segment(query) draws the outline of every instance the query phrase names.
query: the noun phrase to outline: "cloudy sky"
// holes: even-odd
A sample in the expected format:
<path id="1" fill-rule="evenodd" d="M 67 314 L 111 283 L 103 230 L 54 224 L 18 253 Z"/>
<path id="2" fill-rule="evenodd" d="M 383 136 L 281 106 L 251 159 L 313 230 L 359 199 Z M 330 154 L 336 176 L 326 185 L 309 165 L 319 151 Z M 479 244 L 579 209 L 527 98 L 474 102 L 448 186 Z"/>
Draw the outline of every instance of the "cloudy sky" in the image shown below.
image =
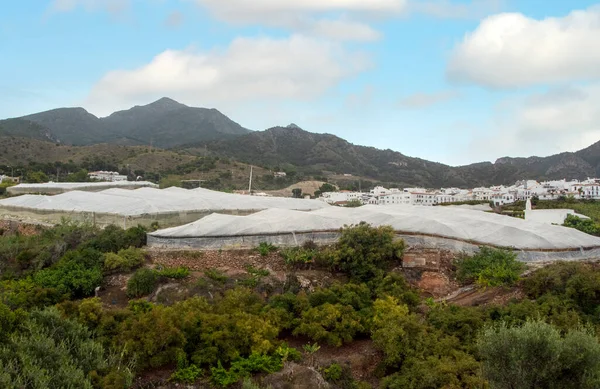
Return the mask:
<path id="1" fill-rule="evenodd" d="M 217 108 L 247 128 L 258 130 L 294 122 L 309 131 L 336 134 L 354 143 L 397 150 L 405 154 L 456 165 L 511 156 L 547 155 L 580 149 L 600 140 L 600 2 L 579 0 L 22 0 L 3 3 L 0 19 L 0 119 L 65 106 L 81 106 L 99 117 L 166 96 L 189 105 Z"/>

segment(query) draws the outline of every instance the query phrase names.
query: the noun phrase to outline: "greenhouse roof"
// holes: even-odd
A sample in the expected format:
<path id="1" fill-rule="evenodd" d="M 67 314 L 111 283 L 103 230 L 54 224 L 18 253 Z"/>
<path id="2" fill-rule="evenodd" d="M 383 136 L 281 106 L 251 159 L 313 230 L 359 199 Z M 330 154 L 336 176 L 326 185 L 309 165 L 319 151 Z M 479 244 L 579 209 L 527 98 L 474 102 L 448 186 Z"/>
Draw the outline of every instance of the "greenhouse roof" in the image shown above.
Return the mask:
<path id="1" fill-rule="evenodd" d="M 74 212 L 91 212 L 115 214 L 126 216 L 177 212 L 216 211 L 257 211 L 272 208 L 292 209 L 302 211 L 306 211 L 329 207 L 326 203 L 316 200 L 268 197 L 261 197 L 224 193 L 200 188 L 191 190 L 169 188 L 164 190 L 152 188 L 143 188 L 132 190 L 117 188 L 113 188 L 97 192 L 72 191 L 53 196 L 41 195 L 26 195 L 0 200 L 0 207 L 14 207 L 33 210 Z"/>
<path id="2" fill-rule="evenodd" d="M 389 225 L 399 233 L 440 237 L 499 247 L 510 247 L 523 250 L 569 250 L 583 248 L 600 247 L 600 238 L 589 235 L 574 229 L 553 225 L 543 224 L 491 213 L 458 208 L 409 206 L 385 206 L 370 205 L 351 209 L 335 207 L 329 207 L 309 212 L 299 212 L 287 209 L 270 209 L 246 216 L 238 216 L 213 214 L 190 224 L 158 231 L 148 234 L 153 237 L 178 239 L 183 238 L 207 237 L 249 236 L 331 231 L 339 229 L 345 225 L 356 224 L 363 221 L 375 226 Z"/>

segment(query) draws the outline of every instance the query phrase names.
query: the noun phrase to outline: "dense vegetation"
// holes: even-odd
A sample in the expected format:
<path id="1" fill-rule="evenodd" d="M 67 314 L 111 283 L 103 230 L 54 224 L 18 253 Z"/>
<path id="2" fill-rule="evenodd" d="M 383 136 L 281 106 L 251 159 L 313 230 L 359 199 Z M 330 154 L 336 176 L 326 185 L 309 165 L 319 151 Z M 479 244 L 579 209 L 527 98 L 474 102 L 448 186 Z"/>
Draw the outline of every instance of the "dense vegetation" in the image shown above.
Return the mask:
<path id="1" fill-rule="evenodd" d="M 391 271 L 401 263 L 403 242 L 395 240 L 392 229 L 363 224 L 344 228 L 340 242 L 323 250 L 309 243 L 302 247 L 280 251 L 291 266 L 287 282 L 279 284 L 265 283 L 269 271 L 248 266 L 247 279 L 234 281 L 217 269 L 210 269 L 194 282 L 194 295 L 168 305 L 153 303 L 144 298 L 166 279 L 188 279 L 191 273 L 185 268 L 151 268 L 145 265 L 143 228 L 124 230 L 115 227 L 99 230 L 66 222 L 32 237 L 4 232 L 0 238 L 0 388 L 131 388 L 135 376 L 160 368 L 171 370 L 171 381 L 185 383 L 203 382 L 214 387 L 260 388 L 261 377 L 279 371 L 290 361 L 313 365 L 320 346 L 338 347 L 369 339 L 381 354 L 378 366 L 368 383 L 353 379 L 349 367 L 341 362 L 316 367 L 334 388 L 368 388 L 377 380 L 380 388 L 598 388 L 600 365 L 600 346 L 595 333 L 600 327 L 600 270 L 592 264 L 560 263 L 542 269 L 519 281 L 520 267 L 510 252 L 482 248 L 480 253 L 457 264 L 459 278 L 467 282 L 472 279 L 486 286 L 520 284 L 526 297 L 519 301 L 482 307 L 461 307 L 422 299 L 399 272 Z M 126 290 L 132 298 L 126 307 L 109 307 L 92 295 L 105 276 L 134 271 Z M 337 274 L 328 284 L 310 290 L 302 289 L 292 269 L 311 267 L 325 269 Z M 276 248 L 264 244 L 267 254 Z M 305 346 L 291 348 L 291 342 Z"/>

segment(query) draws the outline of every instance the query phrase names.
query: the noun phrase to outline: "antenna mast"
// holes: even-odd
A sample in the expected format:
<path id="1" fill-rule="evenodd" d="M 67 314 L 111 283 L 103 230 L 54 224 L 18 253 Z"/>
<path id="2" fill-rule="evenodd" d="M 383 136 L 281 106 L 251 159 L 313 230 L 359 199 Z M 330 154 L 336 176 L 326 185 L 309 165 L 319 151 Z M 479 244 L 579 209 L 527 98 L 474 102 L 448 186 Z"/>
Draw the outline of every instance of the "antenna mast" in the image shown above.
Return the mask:
<path id="1" fill-rule="evenodd" d="M 253 170 L 253 166 L 251 166 L 250 176 L 249 181 L 249 195 L 252 195 L 252 178 Z"/>

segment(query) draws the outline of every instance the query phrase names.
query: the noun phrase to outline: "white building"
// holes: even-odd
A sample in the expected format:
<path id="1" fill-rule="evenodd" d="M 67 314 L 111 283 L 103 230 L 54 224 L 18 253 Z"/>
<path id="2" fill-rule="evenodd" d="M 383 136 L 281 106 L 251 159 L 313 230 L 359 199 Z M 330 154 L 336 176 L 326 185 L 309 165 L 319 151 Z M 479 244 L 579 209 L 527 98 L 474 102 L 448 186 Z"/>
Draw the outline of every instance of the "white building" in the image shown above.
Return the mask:
<path id="1" fill-rule="evenodd" d="M 515 195 L 510 193 L 501 193 L 493 195 L 491 200 L 494 204 L 496 206 L 501 206 L 507 204 L 511 204 L 515 202 Z"/>
<path id="2" fill-rule="evenodd" d="M 412 194 L 405 192 L 398 191 L 392 193 L 380 196 L 378 198 L 377 204 L 382 205 L 399 205 L 397 204 L 406 205 L 412 205 Z"/>
<path id="3" fill-rule="evenodd" d="M 101 171 L 95 171 L 97 172 L 92 172 L 88 173 L 89 178 L 100 181 L 113 182 L 127 181 L 127 176 L 125 175 L 121 175 L 117 172 Z"/>
<path id="4" fill-rule="evenodd" d="M 343 203 L 351 201 L 356 200 L 360 201 L 364 203 L 363 197 L 363 193 L 359 192 L 341 191 L 339 192 L 328 192 L 322 193 L 319 199 L 326 202 L 330 204 L 336 204 Z"/>
<path id="5" fill-rule="evenodd" d="M 380 196 L 385 195 L 390 193 L 392 192 L 388 189 L 381 186 L 377 186 L 371 190 L 370 193 L 374 196 Z"/>
<path id="6" fill-rule="evenodd" d="M 274 177 L 285 177 L 287 176 L 286 172 L 275 172 L 274 175 Z"/>
<path id="7" fill-rule="evenodd" d="M 436 195 L 436 204 L 451 203 L 456 202 L 454 195 L 450 194 L 449 194 L 440 193 Z"/>
<path id="8" fill-rule="evenodd" d="M 412 197 L 413 205 L 433 206 L 433 205 L 437 204 L 436 194 L 434 193 L 420 192 L 413 192 L 415 193 L 411 193 Z"/>
<path id="9" fill-rule="evenodd" d="M 600 199 L 600 184 L 596 183 L 590 183 L 588 184 L 584 184 L 581 186 L 581 190 L 579 192 L 581 193 L 581 197 L 585 199 Z"/>

